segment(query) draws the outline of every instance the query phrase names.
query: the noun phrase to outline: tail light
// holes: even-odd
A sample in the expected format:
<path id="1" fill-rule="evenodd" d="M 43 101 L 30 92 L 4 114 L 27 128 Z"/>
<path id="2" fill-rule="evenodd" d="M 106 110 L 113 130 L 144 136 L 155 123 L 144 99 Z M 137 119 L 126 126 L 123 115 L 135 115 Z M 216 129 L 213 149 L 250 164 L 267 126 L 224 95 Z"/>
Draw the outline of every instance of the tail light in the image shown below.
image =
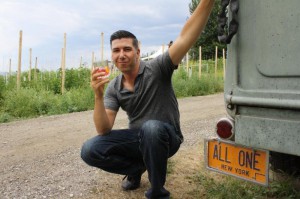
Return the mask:
<path id="1" fill-rule="evenodd" d="M 234 123 L 232 119 L 226 118 L 222 118 L 217 122 L 216 127 L 216 134 L 217 134 L 219 138 L 223 139 L 232 140 L 234 139 Z"/>

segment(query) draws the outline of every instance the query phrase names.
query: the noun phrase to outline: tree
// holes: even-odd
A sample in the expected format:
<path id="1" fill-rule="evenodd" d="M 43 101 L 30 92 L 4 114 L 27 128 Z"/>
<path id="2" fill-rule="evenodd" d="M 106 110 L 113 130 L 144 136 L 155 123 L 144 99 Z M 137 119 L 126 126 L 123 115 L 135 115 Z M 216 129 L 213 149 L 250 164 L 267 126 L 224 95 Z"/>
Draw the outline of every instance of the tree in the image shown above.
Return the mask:
<path id="1" fill-rule="evenodd" d="M 199 53 L 199 46 L 202 46 L 202 57 L 205 59 L 214 58 L 215 54 L 215 47 L 218 46 L 218 54 L 222 56 L 222 48 L 226 49 L 226 45 L 219 42 L 218 39 L 218 15 L 221 10 L 221 0 L 216 0 L 215 3 L 214 7 L 211 13 L 210 17 L 204 30 L 194 45 L 191 49 L 189 54 L 192 55 L 198 55 Z M 192 0 L 189 6 L 190 13 L 192 14 L 201 0 Z"/>

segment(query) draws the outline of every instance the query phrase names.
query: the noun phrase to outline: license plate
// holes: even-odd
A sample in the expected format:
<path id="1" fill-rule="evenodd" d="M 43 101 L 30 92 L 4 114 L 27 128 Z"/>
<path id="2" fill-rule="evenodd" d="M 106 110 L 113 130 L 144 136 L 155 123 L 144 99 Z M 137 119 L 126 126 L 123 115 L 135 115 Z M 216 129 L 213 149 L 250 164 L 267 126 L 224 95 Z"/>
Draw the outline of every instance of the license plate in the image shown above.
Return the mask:
<path id="1" fill-rule="evenodd" d="M 218 139 L 205 139 L 205 145 L 206 165 L 207 169 L 230 175 L 249 181 L 263 185 L 268 186 L 269 162 L 269 151 L 255 149 L 242 146 L 229 141 L 222 141 Z"/>

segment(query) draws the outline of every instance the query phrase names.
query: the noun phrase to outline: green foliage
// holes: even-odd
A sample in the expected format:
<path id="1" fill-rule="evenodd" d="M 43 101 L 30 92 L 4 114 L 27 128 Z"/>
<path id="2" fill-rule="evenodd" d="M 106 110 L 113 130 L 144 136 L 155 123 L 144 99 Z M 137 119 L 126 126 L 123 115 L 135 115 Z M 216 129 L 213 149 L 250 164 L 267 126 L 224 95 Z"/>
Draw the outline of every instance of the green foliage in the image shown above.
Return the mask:
<path id="1" fill-rule="evenodd" d="M 8 113 L 2 112 L 0 110 L 0 123 L 4 123 L 8 122 L 12 120 L 12 118 Z"/>
<path id="2" fill-rule="evenodd" d="M 32 70 L 30 82 L 28 78 L 28 72 L 23 72 L 21 75 L 21 90 L 16 90 L 16 75 L 13 75 L 6 80 L 0 75 L 0 122 L 8 122 L 15 119 L 22 118 L 29 118 L 44 115 L 49 115 L 91 110 L 94 104 L 94 95 L 92 90 L 90 87 L 90 70 L 86 68 L 80 68 L 78 69 L 70 69 L 66 70 L 66 83 L 65 81 L 66 93 L 61 96 L 61 71 L 56 71 L 42 72 L 38 70 L 36 74 Z"/>
<path id="3" fill-rule="evenodd" d="M 3 105 L 3 110 L 10 115 L 15 118 L 23 118 L 32 117 L 40 115 L 47 114 L 48 110 L 50 109 L 50 105 L 52 104 L 55 99 L 50 97 L 52 96 L 51 95 L 49 91 L 45 91 L 37 92 L 35 89 L 31 88 L 23 88 L 18 91 L 16 89 L 9 91 L 8 90 L 5 94 Z"/>
<path id="4" fill-rule="evenodd" d="M 94 103 L 94 94 L 91 88 L 81 88 L 75 89 L 75 88 L 70 90 L 62 96 L 62 98 L 60 102 L 60 107 L 58 107 L 58 109 L 55 109 L 57 113 L 58 110 L 59 109 L 64 111 L 62 113 L 67 113 L 84 111 L 93 109 Z"/>
<path id="5" fill-rule="evenodd" d="M 49 91 L 44 90 L 38 91 L 33 88 L 23 88 L 18 91 L 14 90 L 6 92 L 0 113 L 0 122 L 7 122 L 13 118 L 27 118 L 39 116 L 44 115 L 49 115 L 67 113 L 83 111 L 89 110 L 93 108 L 93 104 L 94 96 L 93 91 L 89 88 L 84 88 L 72 89 L 68 91 L 63 95 L 56 95 Z"/>
<path id="6" fill-rule="evenodd" d="M 50 71 L 42 72 L 38 70 L 35 76 L 32 72 L 30 82 L 28 79 L 28 72 L 23 72 L 21 75 L 21 90 L 16 90 L 16 75 L 11 76 L 6 82 L 3 78 L 0 78 L 0 106 L 0 122 L 8 122 L 15 119 L 22 118 L 29 118 L 44 115 L 50 115 L 84 111 L 93 109 L 94 105 L 94 94 L 90 86 L 90 70 L 86 68 L 81 68 L 77 69 L 70 69 L 66 70 L 66 78 L 65 85 L 66 91 L 62 96 L 61 91 L 61 71 Z M 199 63 L 191 63 L 192 65 L 193 74 L 189 77 L 189 73 L 184 70 L 184 66 L 180 66 L 179 70 L 176 71 L 172 79 L 175 93 L 177 97 L 181 97 L 205 95 L 223 91 L 223 80 L 221 70 L 219 69 L 216 79 L 214 75 L 214 61 L 203 61 L 203 75 L 199 80 L 198 75 L 198 69 L 194 66 Z M 112 79 L 116 74 L 111 76 Z"/>
<path id="7" fill-rule="evenodd" d="M 211 94 L 221 92 L 223 91 L 223 80 L 222 71 L 218 70 L 217 75 L 215 77 L 214 70 L 212 63 L 214 62 L 207 61 L 202 67 L 202 74 L 200 79 L 199 76 L 199 71 L 197 67 L 191 67 L 193 68 L 189 69 L 193 71 L 189 78 L 189 74 L 184 68 L 182 65 L 174 75 L 173 78 L 173 84 L 176 96 L 178 98 L 190 96 L 199 96 Z M 199 64 L 197 63 L 196 62 L 196 66 Z"/>
<path id="8" fill-rule="evenodd" d="M 226 45 L 224 44 L 219 43 L 218 38 L 218 15 L 221 10 L 221 0 L 216 0 L 212 11 L 208 21 L 204 30 L 199 38 L 195 44 L 190 51 L 190 55 L 195 54 L 195 55 L 199 55 L 199 46 L 202 46 L 202 57 L 205 59 L 209 59 L 214 57 L 215 53 L 215 47 L 218 46 L 218 54 L 222 56 L 222 49 L 226 49 Z M 192 14 L 201 0 L 192 0 L 190 4 L 189 3 L 190 13 Z"/>
<path id="9" fill-rule="evenodd" d="M 3 93 L 5 89 L 5 80 L 4 76 L 0 76 L 0 99 L 4 98 L 3 97 Z"/>
<path id="10" fill-rule="evenodd" d="M 81 68 L 77 69 L 67 69 L 66 72 L 65 87 L 68 91 L 69 90 L 73 88 L 77 88 L 86 86 L 90 81 L 90 70 L 86 68 Z"/>

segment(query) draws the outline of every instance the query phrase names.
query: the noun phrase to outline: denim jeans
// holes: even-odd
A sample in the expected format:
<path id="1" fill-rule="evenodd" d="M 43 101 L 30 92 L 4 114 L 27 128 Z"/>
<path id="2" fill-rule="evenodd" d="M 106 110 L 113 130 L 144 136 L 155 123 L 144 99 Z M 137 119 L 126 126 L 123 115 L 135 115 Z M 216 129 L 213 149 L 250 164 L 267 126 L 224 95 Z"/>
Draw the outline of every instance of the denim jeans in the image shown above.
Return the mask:
<path id="1" fill-rule="evenodd" d="M 141 129 L 131 129 L 113 130 L 106 135 L 94 137 L 85 142 L 82 148 L 81 155 L 82 159 L 89 165 L 99 168 L 108 172 L 125 175 L 136 175 L 143 172 L 146 166 L 148 173 L 148 177 L 151 184 L 151 188 L 145 194 L 147 198 L 169 198 L 170 194 L 164 187 L 166 179 L 167 165 L 168 158 L 174 155 L 178 150 L 181 143 L 181 139 L 176 133 L 175 128 L 170 124 L 155 120 L 149 120 L 142 125 Z"/>

